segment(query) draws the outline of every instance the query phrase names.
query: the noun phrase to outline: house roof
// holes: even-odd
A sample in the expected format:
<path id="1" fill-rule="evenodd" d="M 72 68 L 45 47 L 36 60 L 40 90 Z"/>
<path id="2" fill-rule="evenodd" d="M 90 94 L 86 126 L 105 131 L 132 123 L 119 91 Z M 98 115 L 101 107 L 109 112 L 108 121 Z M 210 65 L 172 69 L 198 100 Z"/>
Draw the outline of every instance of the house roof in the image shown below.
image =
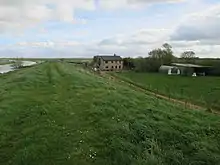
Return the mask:
<path id="1" fill-rule="evenodd" d="M 172 65 L 180 67 L 184 67 L 195 68 L 201 68 L 210 67 L 208 66 L 204 66 L 192 64 L 188 64 L 176 63 L 172 63 Z"/>
<path id="2" fill-rule="evenodd" d="M 120 61 L 123 59 L 119 56 L 116 55 L 114 56 L 115 55 L 111 56 L 106 55 L 108 56 L 104 55 L 100 55 L 102 56 L 97 56 L 103 59 L 105 61 Z"/>

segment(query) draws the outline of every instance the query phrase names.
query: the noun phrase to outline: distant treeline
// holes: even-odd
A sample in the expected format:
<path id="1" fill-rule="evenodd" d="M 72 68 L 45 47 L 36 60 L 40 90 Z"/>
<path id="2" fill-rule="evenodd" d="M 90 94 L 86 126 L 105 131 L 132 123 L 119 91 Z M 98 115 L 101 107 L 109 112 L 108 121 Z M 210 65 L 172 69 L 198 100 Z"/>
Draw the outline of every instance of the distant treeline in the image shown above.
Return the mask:
<path id="1" fill-rule="evenodd" d="M 149 52 L 148 55 L 150 56 L 143 58 L 144 57 L 132 58 L 125 58 L 123 59 L 124 63 L 124 68 L 129 70 L 133 70 L 139 72 L 158 72 L 159 69 L 161 65 L 171 65 L 171 63 L 187 63 L 201 65 L 206 66 L 210 66 L 211 68 L 209 72 L 209 75 L 213 75 L 220 76 L 220 59 L 205 59 L 199 58 L 195 56 L 195 52 L 191 51 L 186 51 L 182 53 L 180 58 L 175 57 L 173 54 L 172 48 L 170 44 L 165 43 L 162 47 L 162 48 L 155 49 Z"/>

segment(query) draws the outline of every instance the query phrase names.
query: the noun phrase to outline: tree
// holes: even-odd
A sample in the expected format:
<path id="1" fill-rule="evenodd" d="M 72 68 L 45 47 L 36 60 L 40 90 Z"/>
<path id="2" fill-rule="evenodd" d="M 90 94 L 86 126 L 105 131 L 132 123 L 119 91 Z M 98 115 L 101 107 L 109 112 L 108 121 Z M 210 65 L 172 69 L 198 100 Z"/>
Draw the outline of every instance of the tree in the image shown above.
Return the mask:
<path id="1" fill-rule="evenodd" d="M 149 57 L 152 58 L 158 59 L 158 60 L 160 64 L 158 65 L 170 65 L 175 57 L 173 55 L 172 46 L 167 43 L 166 43 L 162 45 L 162 48 L 155 49 L 149 52 Z"/>
<path id="2" fill-rule="evenodd" d="M 164 58 L 163 56 L 164 60 L 164 64 L 170 65 L 173 61 L 175 58 L 173 54 L 172 47 L 170 44 L 166 43 L 164 43 L 163 46 L 162 45 L 164 56 L 163 54 Z"/>
<path id="3" fill-rule="evenodd" d="M 126 69 L 134 69 L 135 65 L 134 64 L 134 59 L 133 59 L 129 57 L 128 58 L 124 58 L 123 61 L 123 67 Z"/>
<path id="4" fill-rule="evenodd" d="M 185 62 L 190 63 L 195 63 L 195 57 L 196 59 L 195 54 L 195 52 L 193 51 L 186 51 L 182 53 L 181 56 L 181 57 Z"/>
<path id="5" fill-rule="evenodd" d="M 135 67 L 135 71 L 139 72 L 143 72 L 146 71 L 146 67 L 145 58 L 139 57 L 135 59 L 134 62 Z"/>
<path id="6" fill-rule="evenodd" d="M 150 64 L 152 66 L 159 69 L 160 66 L 164 64 L 164 59 L 165 55 L 164 57 L 165 54 L 163 50 L 159 48 L 157 49 L 155 49 L 149 52 L 149 59 L 148 61 Z"/>
<path id="7" fill-rule="evenodd" d="M 148 53 L 150 55 L 146 58 L 139 57 L 134 60 L 135 69 L 136 71 L 145 72 L 158 72 L 159 69 L 161 65 L 170 65 L 173 61 L 175 58 L 173 55 L 172 46 L 167 43 L 164 43 L 161 48 L 154 49 Z"/>
<path id="8" fill-rule="evenodd" d="M 167 52 L 173 54 L 172 50 L 172 46 L 169 44 L 168 43 L 164 43 L 162 46 Z"/>

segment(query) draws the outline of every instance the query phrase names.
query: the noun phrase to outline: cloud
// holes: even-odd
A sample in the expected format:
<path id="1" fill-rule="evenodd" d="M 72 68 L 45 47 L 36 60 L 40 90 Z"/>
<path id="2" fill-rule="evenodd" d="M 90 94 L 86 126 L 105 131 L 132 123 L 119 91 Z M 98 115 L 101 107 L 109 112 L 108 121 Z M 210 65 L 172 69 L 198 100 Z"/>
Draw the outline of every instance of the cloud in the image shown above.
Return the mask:
<path id="1" fill-rule="evenodd" d="M 182 2 L 185 0 L 119 0 L 121 1 L 115 0 L 100 0 L 100 5 L 102 8 L 109 9 L 115 9 L 128 7 L 135 8 L 143 7 L 143 6 L 152 4 L 157 3 L 173 3 Z"/>
<path id="2" fill-rule="evenodd" d="M 179 47 L 174 47 L 174 52 L 176 56 L 180 56 L 181 53 L 185 51 L 192 50 L 197 54 L 195 55 L 201 58 L 220 58 L 219 54 L 220 50 L 220 45 L 192 45 L 194 44 L 184 47 L 183 46 Z"/>
<path id="3" fill-rule="evenodd" d="M 174 2 L 180 2 L 184 0 L 119 0 L 60 0 L 0 0 L 0 30 L 4 32 L 5 31 L 19 31 L 23 29 L 28 27 L 32 27 L 39 23 L 44 22 L 51 20 L 65 21 L 71 23 L 81 23 L 85 24 L 86 21 L 83 19 L 79 19 L 74 17 L 75 10 L 78 9 L 91 10 L 95 10 L 97 6 L 97 1 L 100 7 L 103 8 L 114 9 L 123 7 L 134 6 L 132 7 L 139 6 L 143 6 L 143 4 L 161 3 Z"/>
<path id="4" fill-rule="evenodd" d="M 141 29 L 126 35 L 117 35 L 114 37 L 104 39 L 98 42 L 97 43 L 95 47 L 97 47 L 97 51 L 109 54 L 114 54 L 112 53 L 120 54 L 123 56 L 130 56 L 134 57 L 141 56 L 147 56 L 149 51 L 155 48 L 156 48 L 160 47 L 163 43 L 167 41 L 170 33 L 170 29 Z M 94 51 L 94 46 L 93 49 Z"/>
<path id="5" fill-rule="evenodd" d="M 180 55 L 183 51 L 190 50 L 191 50 L 195 51 L 197 56 L 202 57 L 215 57 L 219 58 L 220 44 L 220 30 L 219 32 L 220 24 L 220 4 L 217 4 L 206 7 L 206 9 L 196 13 L 190 14 L 183 19 L 178 26 L 174 29 L 169 38 L 170 38 L 170 44 L 172 44 L 174 48 L 176 55 Z"/>
<path id="6" fill-rule="evenodd" d="M 157 44 L 163 42 L 168 39 L 169 33 L 170 33 L 170 29 L 141 29 L 128 35 L 120 35 L 110 38 L 105 39 L 101 41 L 100 42 L 99 44 L 103 46 L 104 45 L 112 45 L 131 46 L 144 46 L 148 45 Z"/>
<path id="7" fill-rule="evenodd" d="M 129 34 L 123 34 L 117 35 L 113 37 L 100 40 L 98 40 L 83 42 L 74 41 L 70 39 L 68 41 L 60 39 L 61 40 L 54 40 L 38 42 L 19 42 L 14 45 L 10 45 L 1 49 L 0 48 L 1 55 L 8 54 L 7 51 L 11 52 L 10 56 L 16 56 L 27 57 L 31 54 L 32 56 L 36 55 L 38 57 L 42 56 L 42 54 L 46 56 L 51 56 L 56 57 L 58 54 L 63 57 L 91 57 L 98 54 L 113 54 L 115 53 L 125 57 L 129 56 L 133 57 L 142 56 L 147 56 L 149 51 L 154 48 L 160 47 L 169 35 L 170 29 L 141 29 L 136 31 Z M 12 53 L 17 51 L 19 54 Z"/>
<path id="8" fill-rule="evenodd" d="M 214 45 L 217 43 L 211 43 L 207 39 L 207 44 L 205 41 L 195 40 L 170 40 L 170 36 L 173 32 L 173 30 L 171 29 L 141 29 L 128 35 L 120 35 L 102 40 L 96 45 L 100 46 L 95 50 L 98 50 L 105 53 L 110 53 L 114 52 L 122 55 L 123 56 L 130 56 L 134 57 L 143 56 L 148 56 L 148 52 L 153 49 L 160 47 L 163 43 L 167 42 L 172 45 L 175 57 L 176 56 L 180 56 L 181 53 L 188 50 L 192 50 L 195 51 L 197 56 L 202 57 L 219 57 L 220 45 Z"/>
<path id="9" fill-rule="evenodd" d="M 85 23 L 85 20 L 81 19 L 75 19 L 74 17 L 74 13 L 75 9 L 80 9 L 93 10 L 95 9 L 95 5 L 93 0 L 82 0 L 78 1 L 72 0 L 66 0 L 65 2 L 62 0 L 7 0 L 1 0 L 0 3 L 0 30 L 2 31 L 19 30 L 28 27 L 30 27 L 39 23 L 45 22 L 50 20 L 63 21 L 73 23 L 77 21 L 78 22 Z"/>
<path id="10" fill-rule="evenodd" d="M 157 19 L 153 18 L 154 23 L 149 21 L 149 25 L 143 24 L 136 27 L 136 31 L 134 29 L 122 31 L 127 34 L 114 35 L 114 31 L 110 34 L 101 23 L 97 21 L 96 26 L 90 26 L 95 27 L 100 26 L 101 28 L 90 30 L 88 29 L 92 27 L 80 28 L 75 28 L 69 24 L 59 24 L 63 27 L 59 26 L 51 32 L 52 27 L 48 28 L 40 25 L 37 30 L 31 33 L 27 32 L 24 37 L 17 37 L 17 41 L 24 41 L 14 45 L 0 47 L 0 52 L 1 56 L 7 55 L 11 57 L 19 56 L 24 57 L 34 56 L 37 57 L 45 56 L 58 57 L 91 57 L 97 54 L 118 54 L 124 56 L 130 56 L 134 57 L 141 56 L 147 56 L 149 51 L 160 46 L 165 42 L 171 43 L 174 51 L 177 56 L 186 50 L 194 50 L 198 56 L 203 57 L 208 56 L 217 57 L 220 50 L 220 33 L 218 30 L 220 27 L 220 4 L 216 6 L 204 11 L 189 15 L 180 23 L 176 20 L 173 24 L 168 21 L 163 21 L 156 23 Z M 95 10 L 98 4 L 93 0 L 82 0 L 80 1 L 72 0 L 42 0 L 0 0 L 0 31 L 14 32 L 30 27 L 52 20 L 74 23 L 86 24 L 86 20 L 82 18 L 77 18 L 73 15 L 76 9 Z M 98 6 L 103 9 L 113 9 L 139 7 L 145 7 L 154 3 L 174 3 L 183 2 L 180 0 L 123 0 L 118 1 L 114 0 L 99 0 Z M 199 6 L 201 0 L 195 0 L 191 5 L 187 0 L 187 6 L 183 13 L 190 13 L 194 11 L 203 9 L 204 5 Z M 177 20 L 177 16 L 173 18 L 172 15 L 168 15 L 164 14 L 164 19 Z M 102 38 L 104 34 L 112 37 Z M 170 28 L 165 30 L 163 27 Z M 105 32 L 99 32 L 100 29 Z M 143 27 L 142 30 L 137 28 Z M 180 16 L 185 17 L 184 14 Z M 147 22 L 145 18 L 143 21 Z M 70 28 L 63 28 L 67 26 Z M 16 35 L 13 34 L 11 38 Z M 170 26 L 166 25 L 167 22 Z M 97 39 L 94 41 L 91 39 Z"/>
<path id="11" fill-rule="evenodd" d="M 208 45 L 220 45 L 220 30 L 219 32 L 220 26 L 220 4 L 213 7 L 212 7 L 205 11 L 198 13 L 193 14 L 191 15 L 180 24 L 170 38 L 171 40 L 182 41 L 200 41 L 202 45 L 203 44 Z"/>
<path id="12" fill-rule="evenodd" d="M 23 47 L 34 47 L 38 48 L 47 47 L 53 48 L 58 47 L 66 47 L 64 48 L 71 46 L 69 47 L 74 46 L 78 46 L 81 44 L 78 42 L 74 41 L 56 42 L 51 41 L 47 41 L 45 42 L 20 42 L 16 44 L 16 46 Z"/>

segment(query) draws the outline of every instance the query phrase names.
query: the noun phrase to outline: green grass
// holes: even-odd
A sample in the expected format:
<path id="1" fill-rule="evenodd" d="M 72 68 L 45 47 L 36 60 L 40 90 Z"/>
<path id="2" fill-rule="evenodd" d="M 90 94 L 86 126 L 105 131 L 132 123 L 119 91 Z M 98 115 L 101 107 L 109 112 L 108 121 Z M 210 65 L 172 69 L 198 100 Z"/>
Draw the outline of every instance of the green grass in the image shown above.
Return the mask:
<path id="1" fill-rule="evenodd" d="M 155 92 L 176 98 L 189 101 L 190 102 L 207 107 L 211 107 L 215 109 L 220 110 L 220 78 L 218 77 L 189 77 L 175 76 L 171 76 L 160 74 L 143 73 L 129 72 L 125 72 L 123 73 L 119 73 L 115 75 L 125 80 L 133 82 L 145 88 Z"/>
<path id="2" fill-rule="evenodd" d="M 0 59 L 0 65 L 12 64 L 12 62 L 3 60 Z"/>
<path id="3" fill-rule="evenodd" d="M 8 74 L 0 76 L 0 164 L 7 165 L 109 165 L 185 165 L 189 164 L 196 165 L 214 165 L 220 163 L 220 120 L 219 116 L 200 111 L 189 110 L 155 98 L 134 90 L 127 86 L 95 75 L 79 67 L 63 63 L 45 63 L 40 65 L 29 68 L 22 69 Z"/>

